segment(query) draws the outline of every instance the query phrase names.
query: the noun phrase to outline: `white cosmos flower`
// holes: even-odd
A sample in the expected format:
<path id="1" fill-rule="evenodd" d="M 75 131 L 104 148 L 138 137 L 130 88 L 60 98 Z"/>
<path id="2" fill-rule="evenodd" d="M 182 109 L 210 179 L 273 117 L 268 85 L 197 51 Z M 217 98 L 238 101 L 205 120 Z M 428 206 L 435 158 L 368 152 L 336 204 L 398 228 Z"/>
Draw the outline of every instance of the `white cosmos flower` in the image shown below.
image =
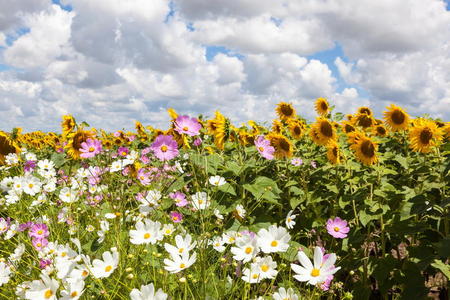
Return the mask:
<path id="1" fill-rule="evenodd" d="M 195 209 L 199 210 L 208 208 L 210 205 L 210 200 L 206 192 L 198 192 L 193 195 L 192 196 L 192 204 Z"/>
<path id="2" fill-rule="evenodd" d="M 192 239 L 191 235 L 187 234 L 184 239 L 181 235 L 175 235 L 175 240 L 176 246 L 171 245 L 167 243 L 166 242 L 164 246 L 167 252 L 168 252 L 172 255 L 171 256 L 184 254 L 182 253 L 187 252 L 188 252 L 195 248 L 196 244 L 196 242 L 192 243 Z"/>
<path id="3" fill-rule="evenodd" d="M 246 210 L 244 208 L 241 204 L 238 204 L 236 207 L 236 211 L 239 216 L 239 217 L 244 218 L 246 214 Z"/>
<path id="4" fill-rule="evenodd" d="M 246 282 L 251 283 L 259 283 L 262 279 L 261 275 L 260 274 L 261 271 L 258 265 L 254 263 L 253 262 L 250 266 L 250 268 L 244 268 L 242 274 L 244 275 L 240 278 Z"/>
<path id="5" fill-rule="evenodd" d="M 224 218 L 223 216 L 218 209 L 215 209 L 214 212 L 214 214 L 218 219 L 223 220 Z"/>
<path id="6" fill-rule="evenodd" d="M 278 227 L 275 225 L 270 225 L 268 230 L 264 229 L 260 229 L 257 234 L 258 238 L 258 244 L 261 249 L 264 253 L 286 252 L 289 247 L 290 235 L 284 227 Z"/>
<path id="7" fill-rule="evenodd" d="M 233 259 L 240 261 L 243 261 L 244 263 L 248 262 L 254 258 L 258 253 L 259 252 L 259 248 L 257 245 L 257 240 L 248 235 L 245 235 L 241 237 L 237 239 L 236 238 L 235 246 L 230 249 L 233 254 L 234 254 Z"/>
<path id="8" fill-rule="evenodd" d="M 10 267 L 3 262 L 0 262 L 0 287 L 4 284 L 8 283 L 10 279 L 11 270 Z"/>
<path id="9" fill-rule="evenodd" d="M 225 184 L 226 182 L 225 178 L 224 178 L 220 176 L 216 175 L 217 176 L 211 176 L 209 179 L 209 183 L 214 186 L 221 186 Z"/>
<path id="10" fill-rule="evenodd" d="M 25 299 L 34 300 L 57 300 L 56 292 L 59 287 L 59 282 L 51 278 L 47 275 L 41 273 L 41 280 L 35 280 L 30 283 L 30 287 L 25 293 Z"/>
<path id="11" fill-rule="evenodd" d="M 130 230 L 130 242 L 133 244 L 150 244 L 148 243 L 154 244 L 163 239 L 163 235 L 161 229 L 161 224 L 159 221 L 154 222 L 148 219 L 143 219 L 143 222 L 139 220 L 136 224 L 136 230 Z"/>
<path id="12" fill-rule="evenodd" d="M 272 258 L 271 256 L 267 256 L 262 258 L 258 256 L 255 260 L 255 264 L 260 268 L 260 272 L 259 273 L 262 279 L 271 279 L 275 278 L 278 273 L 277 269 L 276 271 L 277 264 Z"/>
<path id="13" fill-rule="evenodd" d="M 110 171 L 111 173 L 119 171 L 123 169 L 126 165 L 122 160 L 116 160 L 118 161 L 114 161 L 110 167 Z"/>
<path id="14" fill-rule="evenodd" d="M 35 154 L 31 152 L 29 152 L 25 154 L 25 159 L 29 161 L 31 160 L 32 161 L 37 161 L 37 158 Z"/>
<path id="15" fill-rule="evenodd" d="M 9 260 L 13 262 L 16 262 L 20 260 L 22 256 L 25 251 L 25 245 L 22 243 L 20 243 L 16 248 L 12 254 L 10 255 Z"/>
<path id="16" fill-rule="evenodd" d="M 9 153 L 9 154 L 5 156 L 5 161 L 7 165 L 13 165 L 18 163 L 19 159 L 16 153 Z"/>
<path id="17" fill-rule="evenodd" d="M 93 260 L 92 265 L 92 273 L 95 278 L 102 278 L 109 277 L 114 271 L 117 267 L 119 262 L 119 254 L 115 248 L 111 248 L 112 253 L 109 251 L 104 252 L 102 256 L 103 260 L 95 259 Z"/>
<path id="18" fill-rule="evenodd" d="M 285 288 L 281 287 L 280 287 L 277 292 L 276 291 L 273 295 L 273 299 L 276 300 L 298 300 L 298 296 L 291 287 L 286 290 Z"/>
<path id="19" fill-rule="evenodd" d="M 323 257 L 323 253 L 320 247 L 315 247 L 314 256 L 314 266 L 309 259 L 303 251 L 298 251 L 298 259 L 302 266 L 295 264 L 291 264 L 291 268 L 297 275 L 292 276 L 297 280 L 303 282 L 307 282 L 312 285 L 324 282 L 328 276 L 333 274 L 341 268 L 339 267 L 333 267 L 336 260 L 336 256 L 334 253 L 329 255 L 329 256 L 324 262 Z"/>
<path id="20" fill-rule="evenodd" d="M 175 230 L 175 228 L 173 224 L 164 224 L 162 230 L 162 232 L 164 236 L 168 236 L 172 235 L 172 234 Z"/>
<path id="21" fill-rule="evenodd" d="M 150 190 L 149 192 L 148 190 L 146 197 L 142 197 L 139 201 L 145 206 L 149 206 L 154 207 L 158 206 L 158 201 L 161 199 L 162 195 L 160 191 L 156 190 Z"/>
<path id="22" fill-rule="evenodd" d="M 47 160 L 49 159 L 46 159 L 38 161 L 37 165 L 39 169 L 47 171 L 52 170 L 54 169 L 54 165 L 53 161 Z"/>
<path id="23" fill-rule="evenodd" d="M 165 266 L 164 268 L 171 273 L 177 273 L 181 271 L 190 267 L 196 260 L 196 253 L 193 253 L 190 257 L 188 252 L 184 252 L 181 256 L 179 255 L 172 255 L 172 252 L 171 255 L 171 260 L 166 258 L 167 259 L 164 259 Z"/>
<path id="24" fill-rule="evenodd" d="M 296 215 L 293 215 L 293 210 L 290 210 L 287 215 L 286 218 L 286 222 L 285 220 L 286 226 L 288 229 L 292 229 L 296 223 L 294 220 L 296 217 Z"/>
<path id="25" fill-rule="evenodd" d="M 153 283 L 151 283 L 147 285 L 141 285 L 141 286 L 140 290 L 136 289 L 133 289 L 130 294 L 130 298 L 133 300 L 166 300 L 168 296 L 160 287 L 155 294 L 155 289 Z"/>
<path id="26" fill-rule="evenodd" d="M 222 238 L 217 236 L 217 237 L 210 241 L 210 243 L 216 251 L 221 252 L 222 252 L 227 248 L 223 245 L 225 244 Z"/>
<path id="27" fill-rule="evenodd" d="M 80 298 L 84 291 L 84 288 L 85 284 L 83 280 L 84 279 L 80 279 L 73 281 L 69 282 L 69 283 L 65 290 L 61 291 L 61 296 L 60 300 L 76 300 Z"/>
<path id="28" fill-rule="evenodd" d="M 68 187 L 65 187 L 60 190 L 60 192 L 59 197 L 61 201 L 68 203 L 71 203 L 76 201 L 78 197 L 78 195 L 77 191 L 72 189 Z"/>

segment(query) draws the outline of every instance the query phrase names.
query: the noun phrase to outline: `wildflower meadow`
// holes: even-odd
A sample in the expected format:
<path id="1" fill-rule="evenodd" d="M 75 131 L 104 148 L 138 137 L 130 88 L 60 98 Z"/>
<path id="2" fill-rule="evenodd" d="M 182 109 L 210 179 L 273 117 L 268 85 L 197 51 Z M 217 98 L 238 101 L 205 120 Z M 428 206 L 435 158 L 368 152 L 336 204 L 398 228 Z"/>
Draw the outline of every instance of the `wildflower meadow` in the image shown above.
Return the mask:
<path id="1" fill-rule="evenodd" d="M 218 111 L 211 117 L 182 115 L 169 108 L 170 122 L 167 130 L 145 126 L 136 120 L 135 130 L 108 132 L 68 115 L 62 117 L 61 132 L 23 132 L 20 127 L 0 132 L 0 299 L 52 300 L 57 299 L 292 299 L 448 299 L 450 240 L 450 123 L 425 117 L 413 117 L 396 105 L 388 106 L 381 119 L 377 119 L 369 107 L 362 107 L 350 114 L 337 113 L 325 98 L 318 98 L 315 104 L 318 119 L 311 121 L 303 119 L 292 104 L 281 102 L 276 106 L 277 119 L 261 124 L 251 120 L 239 127 Z"/>

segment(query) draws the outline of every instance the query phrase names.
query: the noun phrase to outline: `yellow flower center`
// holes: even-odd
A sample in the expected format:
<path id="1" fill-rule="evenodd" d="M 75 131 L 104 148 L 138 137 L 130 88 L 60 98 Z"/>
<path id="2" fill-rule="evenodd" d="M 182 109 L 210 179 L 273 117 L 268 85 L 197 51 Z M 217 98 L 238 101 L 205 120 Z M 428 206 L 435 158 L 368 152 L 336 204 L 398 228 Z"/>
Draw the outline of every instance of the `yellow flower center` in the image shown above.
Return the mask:
<path id="1" fill-rule="evenodd" d="M 62 252 L 61 255 L 61 257 L 64 257 L 68 254 L 66 252 Z"/>
<path id="2" fill-rule="evenodd" d="M 320 275 L 320 270 L 315 268 L 313 268 L 310 275 L 313 277 L 316 277 Z"/>
<path id="3" fill-rule="evenodd" d="M 94 152 L 95 150 L 95 148 L 94 147 L 90 147 L 89 150 L 89 152 Z"/>
<path id="4" fill-rule="evenodd" d="M 198 202 L 199 204 L 203 204 L 203 200 L 200 199 Z"/>
<path id="5" fill-rule="evenodd" d="M 166 152 L 168 149 L 169 148 L 165 145 L 162 145 L 164 146 L 160 146 L 162 147 L 160 148 L 162 152 Z"/>
<path id="6" fill-rule="evenodd" d="M 148 239 L 152 236 L 148 233 L 145 233 L 144 235 L 144 239 Z"/>
<path id="7" fill-rule="evenodd" d="M 46 291 L 44 295 L 44 298 L 47 299 L 48 299 L 53 296 L 53 291 L 49 289 L 47 290 Z"/>
<path id="8" fill-rule="evenodd" d="M 38 235 L 42 235 L 43 234 L 43 230 L 38 230 L 37 233 Z"/>
<path id="9" fill-rule="evenodd" d="M 88 271 L 84 270 L 83 269 L 82 276 L 85 277 L 89 274 Z"/>
<path id="10" fill-rule="evenodd" d="M 183 253 L 184 249 L 185 248 L 180 248 L 178 252 L 181 253 Z"/>
<path id="11" fill-rule="evenodd" d="M 70 294 L 72 296 L 70 297 L 75 297 L 79 294 L 77 293 L 79 292 L 75 291 Z"/>
<path id="12" fill-rule="evenodd" d="M 188 131 L 188 127 L 186 126 L 184 127 L 183 128 L 184 131 Z"/>
<path id="13" fill-rule="evenodd" d="M 263 264 L 261 267 L 261 269 L 263 272 L 267 272 L 269 270 L 269 266 L 267 264 Z"/>
<path id="14" fill-rule="evenodd" d="M 124 150 L 121 154 L 122 156 L 126 156 L 127 154 Z"/>
<path id="15" fill-rule="evenodd" d="M 233 243 L 235 240 L 235 238 L 234 237 L 230 237 L 229 239 L 229 243 Z"/>
<path id="16" fill-rule="evenodd" d="M 171 230 L 170 229 L 166 229 L 165 233 L 166 231 L 166 234 L 170 234 L 171 232 Z"/>
<path id="17" fill-rule="evenodd" d="M 250 254 L 252 251 L 252 247 L 247 247 L 245 250 L 245 252 L 246 254 Z"/>
<path id="18" fill-rule="evenodd" d="M 184 263 L 181 263 L 180 265 L 180 269 L 184 269 L 186 267 Z"/>
<path id="19" fill-rule="evenodd" d="M 278 244 L 279 243 L 275 240 L 271 242 L 271 246 L 274 247 L 276 247 Z"/>
<path id="20" fill-rule="evenodd" d="M 258 274 L 253 274 L 252 277 L 253 279 L 257 279 L 258 278 Z"/>
<path id="21" fill-rule="evenodd" d="M 287 221 L 290 222 L 293 220 L 290 218 L 288 218 Z"/>
<path id="22" fill-rule="evenodd" d="M 105 267 L 105 272 L 110 272 L 112 270 L 112 266 L 111 265 L 107 265 L 109 266 Z"/>
<path id="23" fill-rule="evenodd" d="M 264 148 L 263 147 L 259 147 L 258 149 L 260 152 L 264 152 Z"/>
<path id="24" fill-rule="evenodd" d="M 334 231 L 337 232 L 339 232 L 339 227 L 335 226 L 337 227 L 334 227 Z"/>
<path id="25" fill-rule="evenodd" d="M 33 188 L 34 184 L 30 183 L 29 186 L 29 188 Z"/>

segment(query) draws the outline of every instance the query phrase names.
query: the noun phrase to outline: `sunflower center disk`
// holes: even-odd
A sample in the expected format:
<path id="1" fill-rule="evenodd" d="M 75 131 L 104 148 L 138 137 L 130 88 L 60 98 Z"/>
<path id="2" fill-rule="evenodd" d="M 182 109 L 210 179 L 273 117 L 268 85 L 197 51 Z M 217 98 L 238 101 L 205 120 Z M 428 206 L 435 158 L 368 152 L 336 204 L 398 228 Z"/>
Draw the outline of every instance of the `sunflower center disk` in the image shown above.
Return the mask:
<path id="1" fill-rule="evenodd" d="M 361 152 L 367 157 L 373 157 L 375 154 L 375 148 L 373 144 L 369 141 L 363 141 L 361 147 Z"/>
<path id="2" fill-rule="evenodd" d="M 392 121 L 396 124 L 403 124 L 403 123 L 405 120 L 405 116 L 401 111 L 397 110 L 393 112 L 391 116 Z"/>
<path id="3" fill-rule="evenodd" d="M 420 136 L 420 140 L 422 144 L 429 144 L 430 140 L 432 139 L 433 135 L 429 128 L 425 128 L 425 129 L 421 131 Z"/>
<path id="4" fill-rule="evenodd" d="M 325 136 L 329 138 L 331 138 L 333 135 L 332 127 L 330 123 L 326 121 L 324 122 L 322 122 L 320 126 L 320 132 Z"/>

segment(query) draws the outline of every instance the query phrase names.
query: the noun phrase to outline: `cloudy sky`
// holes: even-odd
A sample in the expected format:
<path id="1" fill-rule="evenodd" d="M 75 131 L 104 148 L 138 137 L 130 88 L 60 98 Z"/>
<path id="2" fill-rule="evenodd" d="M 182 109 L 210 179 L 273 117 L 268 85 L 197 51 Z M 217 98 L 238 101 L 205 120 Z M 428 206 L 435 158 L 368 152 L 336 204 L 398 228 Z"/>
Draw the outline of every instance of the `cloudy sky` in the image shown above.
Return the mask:
<path id="1" fill-rule="evenodd" d="M 339 112 L 350 113 L 363 104 L 371 106 L 379 116 L 388 103 L 396 103 L 415 116 L 425 113 L 450 121 L 450 1 L 436 0 L 144 0 L 0 0 L 0 129 L 8 131 L 18 125 L 26 130 L 54 130 L 59 128 L 61 114 L 72 113 L 78 121 L 86 120 L 90 125 L 112 130 L 132 127 L 136 119 L 147 125 L 167 127 L 167 108 L 172 107 L 182 114 L 211 116 L 218 108 L 237 125 L 247 120 L 269 121 L 274 115 L 274 106 L 281 101 L 292 102 L 301 116 L 314 119 L 313 102 L 317 97 L 327 97 Z"/>

